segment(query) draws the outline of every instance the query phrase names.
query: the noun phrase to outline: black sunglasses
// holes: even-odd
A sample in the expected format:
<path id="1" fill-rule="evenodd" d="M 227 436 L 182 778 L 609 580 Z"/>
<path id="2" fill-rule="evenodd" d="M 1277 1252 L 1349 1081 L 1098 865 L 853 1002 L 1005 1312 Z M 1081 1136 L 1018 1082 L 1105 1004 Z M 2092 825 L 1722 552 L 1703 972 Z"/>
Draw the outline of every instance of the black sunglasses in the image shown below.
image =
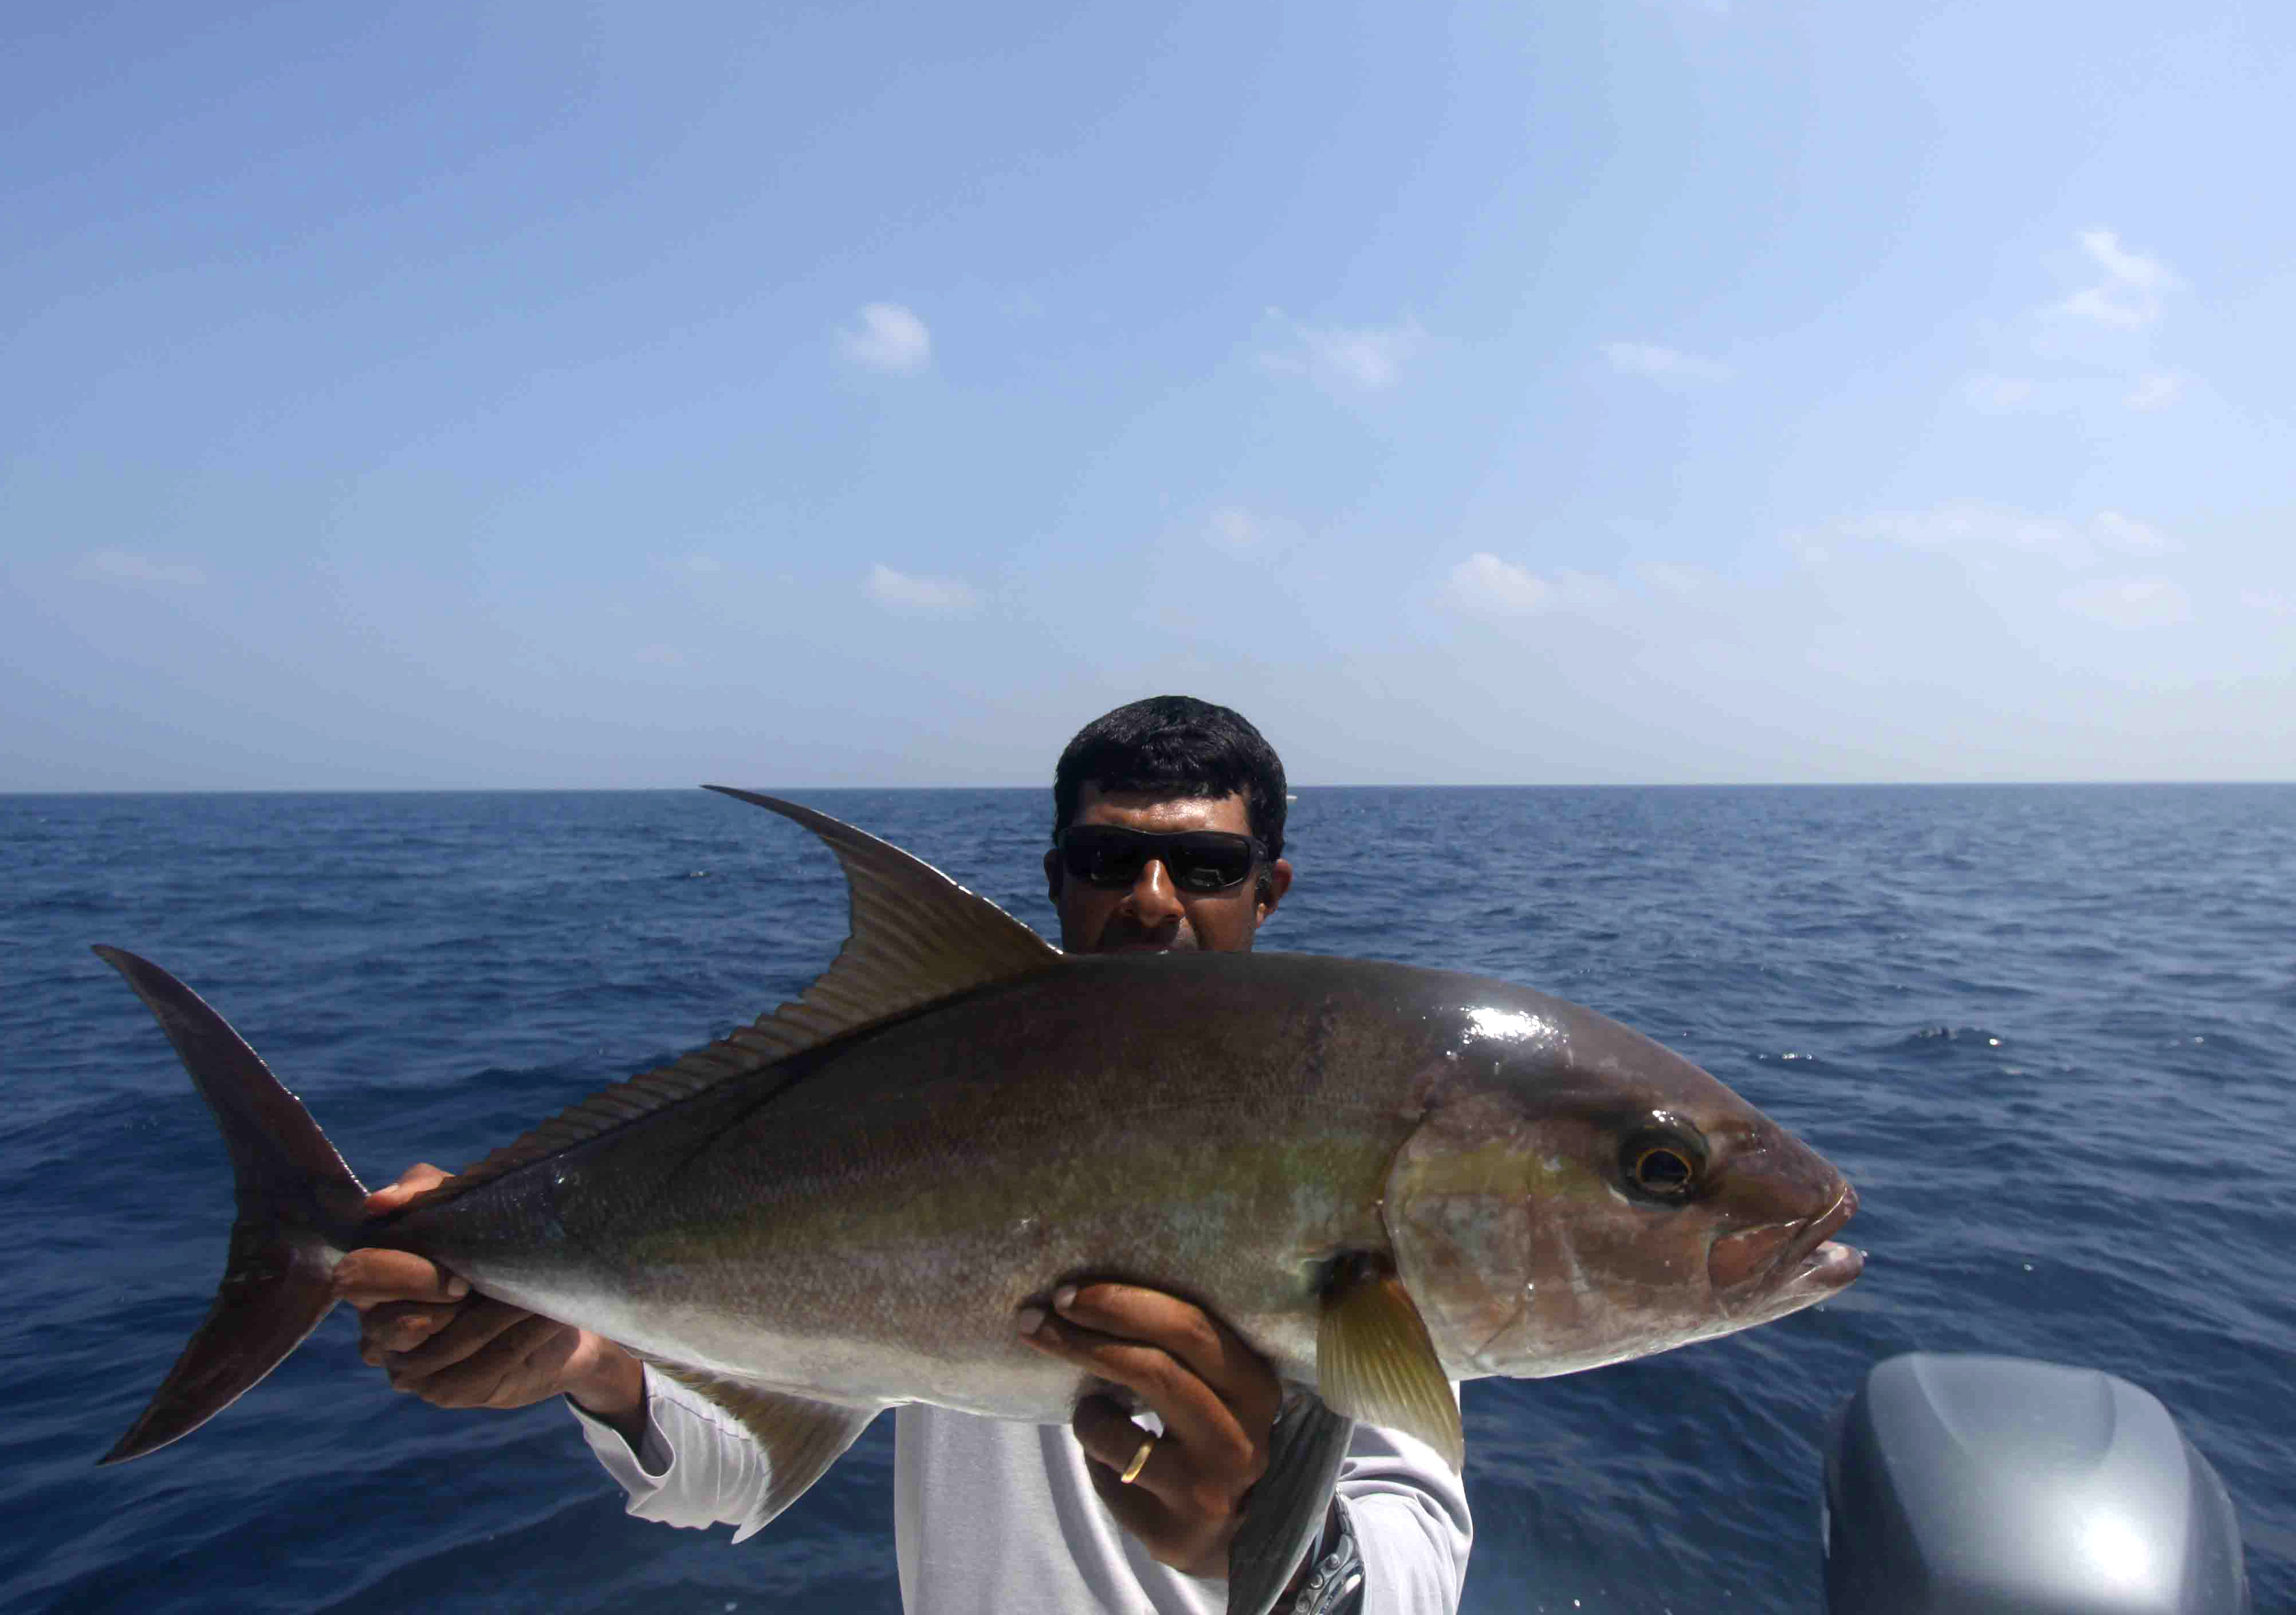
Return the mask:
<path id="1" fill-rule="evenodd" d="M 1260 856 L 1260 846 L 1250 836 L 1204 830 L 1160 835 L 1111 825 L 1070 825 L 1056 839 L 1067 873 L 1100 889 L 1119 889 L 1132 887 L 1149 861 L 1161 862 L 1177 888 L 1203 894 L 1229 889 L 1248 878 Z"/>

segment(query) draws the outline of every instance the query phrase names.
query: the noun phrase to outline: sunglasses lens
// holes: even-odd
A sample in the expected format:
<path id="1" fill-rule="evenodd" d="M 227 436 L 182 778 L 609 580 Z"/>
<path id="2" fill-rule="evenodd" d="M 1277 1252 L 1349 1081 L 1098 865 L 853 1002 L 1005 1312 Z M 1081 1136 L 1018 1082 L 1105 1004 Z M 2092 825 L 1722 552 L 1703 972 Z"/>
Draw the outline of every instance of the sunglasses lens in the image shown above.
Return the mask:
<path id="1" fill-rule="evenodd" d="M 1221 891 L 1238 883 L 1250 874 L 1255 857 L 1253 843 L 1244 836 L 1207 832 L 1157 836 L 1111 826 L 1074 826 L 1063 834 L 1061 844 L 1065 867 L 1070 875 L 1103 889 L 1120 889 L 1135 884 L 1151 857 L 1163 863 L 1174 885 L 1193 892 Z"/>
<path id="2" fill-rule="evenodd" d="M 1113 888 L 1128 887 L 1136 881 L 1150 851 L 1144 838 L 1075 830 L 1069 832 L 1062 844 L 1069 873 L 1097 886 Z"/>
<path id="3" fill-rule="evenodd" d="M 1252 862 L 1252 846 L 1242 838 L 1208 834 L 1177 837 L 1168 865 L 1172 871 L 1176 883 L 1189 890 L 1206 891 L 1223 889 L 1242 881 L 1250 873 Z"/>

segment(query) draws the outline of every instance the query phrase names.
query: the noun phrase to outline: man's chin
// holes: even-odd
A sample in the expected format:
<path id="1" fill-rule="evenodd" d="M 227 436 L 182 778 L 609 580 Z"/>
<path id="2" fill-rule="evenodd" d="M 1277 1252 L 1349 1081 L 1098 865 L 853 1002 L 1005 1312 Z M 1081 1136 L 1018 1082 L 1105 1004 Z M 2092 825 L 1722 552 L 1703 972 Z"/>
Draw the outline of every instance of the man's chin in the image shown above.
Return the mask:
<path id="1" fill-rule="evenodd" d="M 1185 931 L 1168 937 L 1161 938 L 1136 935 L 1119 938 L 1103 938 L 1092 951 L 1103 955 L 1158 954 L 1197 951 L 1196 940 Z"/>

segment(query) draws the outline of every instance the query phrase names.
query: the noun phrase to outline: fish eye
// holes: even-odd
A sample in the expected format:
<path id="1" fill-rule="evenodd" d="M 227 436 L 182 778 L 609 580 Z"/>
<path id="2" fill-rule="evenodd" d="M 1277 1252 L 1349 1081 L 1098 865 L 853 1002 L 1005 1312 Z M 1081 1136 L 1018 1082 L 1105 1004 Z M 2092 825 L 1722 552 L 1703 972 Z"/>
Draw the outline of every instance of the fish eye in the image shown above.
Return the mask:
<path id="1" fill-rule="evenodd" d="M 1629 1137 L 1622 1146 L 1619 1161 L 1626 1189 L 1638 1197 L 1664 1203 L 1677 1203 L 1692 1198 L 1702 1185 L 1706 1154 L 1702 1141 L 1670 1128 L 1644 1129 Z"/>

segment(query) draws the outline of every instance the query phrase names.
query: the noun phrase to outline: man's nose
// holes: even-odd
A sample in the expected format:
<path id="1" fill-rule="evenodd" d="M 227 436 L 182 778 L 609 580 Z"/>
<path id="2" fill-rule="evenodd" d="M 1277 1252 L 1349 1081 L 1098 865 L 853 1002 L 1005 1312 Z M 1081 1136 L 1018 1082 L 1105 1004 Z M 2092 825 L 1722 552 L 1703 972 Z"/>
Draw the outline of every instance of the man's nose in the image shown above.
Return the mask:
<path id="1" fill-rule="evenodd" d="M 1142 923 L 1151 928 L 1183 914 L 1184 911 L 1168 871 L 1160 860 L 1152 858 L 1145 863 L 1129 891 L 1128 903 Z"/>

